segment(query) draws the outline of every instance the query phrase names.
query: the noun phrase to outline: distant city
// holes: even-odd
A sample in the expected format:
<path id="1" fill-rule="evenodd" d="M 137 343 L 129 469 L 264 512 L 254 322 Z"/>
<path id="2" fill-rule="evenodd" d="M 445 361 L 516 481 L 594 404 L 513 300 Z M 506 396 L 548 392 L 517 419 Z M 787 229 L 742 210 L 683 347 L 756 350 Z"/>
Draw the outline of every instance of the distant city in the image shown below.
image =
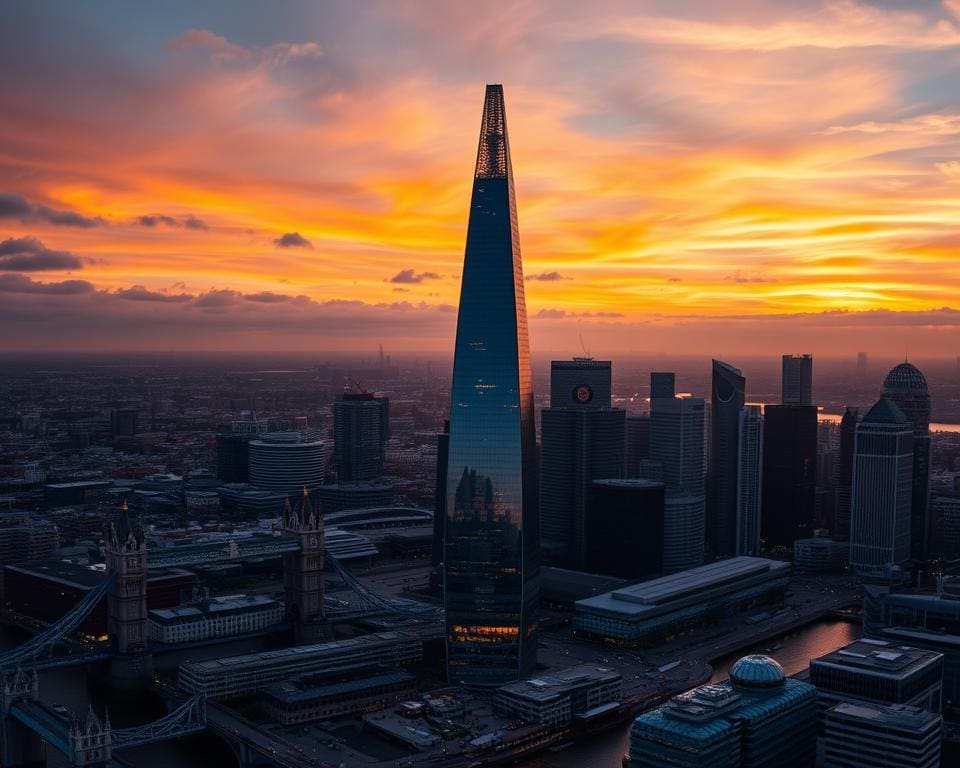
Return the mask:
<path id="1" fill-rule="evenodd" d="M 349 355 L 20 354 L 4 356 L 0 370 L 0 680 L 0 764 L 94 766 L 497 766 L 918 766 L 955 765 L 960 758 L 960 362 L 912 360 L 894 349 L 884 361 L 856 352 L 832 360 L 786 349 L 779 358 L 593 358 L 585 350 L 549 358 L 531 353 L 504 88 L 489 84 L 484 97 L 452 359 L 383 346 Z"/>

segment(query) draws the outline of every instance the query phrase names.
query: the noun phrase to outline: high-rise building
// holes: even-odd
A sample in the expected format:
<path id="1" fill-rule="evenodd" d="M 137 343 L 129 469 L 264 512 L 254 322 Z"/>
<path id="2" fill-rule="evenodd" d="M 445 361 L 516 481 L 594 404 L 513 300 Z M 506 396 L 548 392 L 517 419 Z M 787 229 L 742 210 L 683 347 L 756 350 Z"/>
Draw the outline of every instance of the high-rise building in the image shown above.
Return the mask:
<path id="1" fill-rule="evenodd" d="M 674 372 L 651 372 L 650 377 L 650 396 L 651 400 L 655 399 L 672 398 L 676 396 L 676 376 Z"/>
<path id="2" fill-rule="evenodd" d="M 611 367 L 609 362 L 579 358 L 572 361 L 553 361 L 551 365 L 551 407 L 541 411 L 540 521 L 543 555 L 554 563 L 579 569 L 584 567 L 586 555 L 585 519 L 587 499 L 591 481 L 603 478 L 621 478 L 624 473 L 625 438 L 625 411 L 610 407 Z"/>
<path id="3" fill-rule="evenodd" d="M 724 557 L 734 556 L 736 551 L 737 488 L 739 448 L 738 444 L 740 412 L 745 403 L 745 379 L 739 369 L 719 360 L 712 360 L 711 438 L 710 465 L 708 475 L 709 494 L 707 504 L 707 519 L 706 534 L 708 547 L 715 556 Z"/>
<path id="4" fill-rule="evenodd" d="M 638 415 L 628 414 L 625 421 L 626 444 L 625 449 L 624 474 L 626 478 L 639 478 L 643 476 L 641 470 L 642 462 L 650 458 L 650 438 L 651 422 L 649 414 Z"/>
<path id="5" fill-rule="evenodd" d="M 431 573 L 430 580 L 432 586 L 442 588 L 443 576 L 444 541 L 446 517 L 446 502 L 447 478 L 449 447 L 449 418 L 444 423 L 444 431 L 437 434 L 437 446 L 433 535 L 431 554 Z"/>
<path id="6" fill-rule="evenodd" d="M 551 361 L 551 408 L 570 406 L 590 406 L 600 408 L 610 408 L 612 403 L 612 367 L 610 361 L 601 361 L 586 357 L 576 357 L 572 360 Z"/>
<path id="7" fill-rule="evenodd" d="M 535 614 L 539 590 L 538 488 L 534 405 L 517 216 L 502 86 L 489 84 L 486 91 L 464 257 L 452 380 L 444 567 L 447 678 L 452 682 L 476 686 L 499 686 L 535 672 L 537 638 Z"/>
<path id="8" fill-rule="evenodd" d="M 759 554 L 760 545 L 762 472 L 763 440 L 763 419 L 760 407 L 755 405 L 747 405 L 740 411 L 738 442 L 739 455 L 738 460 L 736 554 L 753 556 Z"/>
<path id="9" fill-rule="evenodd" d="M 541 534 L 544 555 L 553 563 L 579 569 L 583 569 L 586 556 L 585 515 L 588 494 L 591 481 L 604 478 L 621 478 L 624 473 L 625 413 L 622 409 L 568 407 L 547 408 L 541 411 L 541 465 L 540 506 Z"/>
<path id="10" fill-rule="evenodd" d="M 892 567 L 905 565 L 910 557 L 910 523 L 913 476 L 913 429 L 904 415 L 892 400 L 881 398 L 867 413 L 856 429 L 850 541 L 850 567 L 862 575 L 883 574 Z"/>
<path id="11" fill-rule="evenodd" d="M 838 465 L 837 496 L 837 509 L 835 539 L 848 540 L 849 536 L 852 505 L 852 493 L 856 429 L 859 419 L 859 411 L 855 408 L 847 407 L 840 422 L 840 435 Z"/>
<path id="12" fill-rule="evenodd" d="M 768 549 L 778 547 L 792 548 L 794 540 L 810 537 L 813 533 L 816 507 L 817 434 L 817 407 L 805 405 L 769 405 L 764 409 L 763 480 L 761 537 Z"/>
<path id="13" fill-rule="evenodd" d="M 651 386 L 660 396 L 651 399 L 650 431 L 650 458 L 657 464 L 659 477 L 665 484 L 663 555 L 663 571 L 671 573 L 698 566 L 703 562 L 705 489 L 704 466 L 704 432 L 705 404 L 702 398 L 673 396 L 673 386 L 668 389 Z"/>
<path id="14" fill-rule="evenodd" d="M 812 355 L 807 354 L 803 355 L 782 355 L 782 393 L 781 404 L 786 405 L 793 405 L 808 406 L 812 405 L 813 359 Z"/>
<path id="15" fill-rule="evenodd" d="M 249 443 L 250 484 L 259 489 L 276 491 L 289 495 L 299 495 L 304 488 L 312 491 L 323 485 L 327 446 L 323 441 L 310 439 L 309 435 L 298 431 L 265 433 Z"/>
<path id="16" fill-rule="evenodd" d="M 663 706 L 646 712 L 635 719 L 630 735 L 630 765 L 638 768 L 734 768 L 759 768 L 769 766 L 781 768 L 813 768 L 816 754 L 816 691 L 811 685 L 785 676 L 779 664 L 768 656 L 751 655 L 741 659 L 731 667 L 729 681 L 703 686 L 673 697 Z"/>
<path id="17" fill-rule="evenodd" d="M 608 575 L 632 580 L 660 573 L 662 569 L 663 547 L 664 486 L 661 482 L 639 479 L 601 479 L 590 483 L 586 508 L 584 569 L 591 573 Z"/>
<path id="18" fill-rule="evenodd" d="M 940 768 L 941 762 L 942 716 L 922 709 L 901 705 L 884 706 L 842 703 L 829 710 L 825 719 L 823 768 L 875 768 L 880 765 L 889 768 Z"/>
<path id="19" fill-rule="evenodd" d="M 334 459 L 337 469 L 338 483 L 376 480 L 383 474 L 385 445 L 389 432 L 389 398 L 379 397 L 370 392 L 345 393 L 333 405 L 334 427 Z"/>
<path id="20" fill-rule="evenodd" d="M 931 406 L 927 382 L 921 371 L 911 364 L 905 362 L 892 369 L 885 378 L 881 396 L 888 398 L 895 402 L 912 426 L 914 433 L 913 456 L 913 477 L 911 511 L 911 557 L 919 562 L 927 558 L 929 543 L 929 508 L 930 452 L 931 441 L 929 429 Z"/>

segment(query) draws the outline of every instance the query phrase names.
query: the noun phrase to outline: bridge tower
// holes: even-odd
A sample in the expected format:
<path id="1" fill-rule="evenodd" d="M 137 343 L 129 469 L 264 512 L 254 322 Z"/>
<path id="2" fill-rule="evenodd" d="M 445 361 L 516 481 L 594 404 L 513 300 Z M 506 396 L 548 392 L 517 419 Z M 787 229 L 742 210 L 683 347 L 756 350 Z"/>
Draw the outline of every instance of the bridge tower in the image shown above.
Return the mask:
<path id="1" fill-rule="evenodd" d="M 2 673 L 0 681 L 0 704 L 2 708 L 2 728 L 0 728 L 0 765 L 5 766 L 29 765 L 35 763 L 43 763 L 45 759 L 42 739 L 31 730 L 20 724 L 10 716 L 10 709 L 19 702 L 37 701 L 39 697 L 38 678 L 36 671 L 26 672 L 18 667 L 15 671 Z"/>
<path id="2" fill-rule="evenodd" d="M 72 721 L 68 735 L 70 765 L 79 768 L 107 768 L 111 765 L 112 757 L 112 750 L 111 727 L 108 713 L 102 722 L 90 707 L 85 722 Z"/>
<path id="3" fill-rule="evenodd" d="M 294 625 L 294 638 L 296 643 L 310 643 L 322 638 L 325 633 L 324 614 L 324 585 L 322 572 L 324 565 L 324 533 L 321 515 L 314 512 L 308 490 L 304 488 L 303 498 L 298 510 L 293 510 L 288 500 L 284 509 L 282 530 L 284 534 L 296 536 L 302 545 L 298 551 L 286 554 L 283 561 L 285 605 Z"/>
<path id="4" fill-rule="evenodd" d="M 108 594 L 108 629 L 114 654 L 111 660 L 111 682 L 118 687 L 135 689 L 153 674 L 152 658 L 147 645 L 147 550 L 142 526 L 131 521 L 128 507 L 125 501 L 118 522 L 110 524 L 105 534 L 105 542 L 107 573 L 117 576 Z"/>

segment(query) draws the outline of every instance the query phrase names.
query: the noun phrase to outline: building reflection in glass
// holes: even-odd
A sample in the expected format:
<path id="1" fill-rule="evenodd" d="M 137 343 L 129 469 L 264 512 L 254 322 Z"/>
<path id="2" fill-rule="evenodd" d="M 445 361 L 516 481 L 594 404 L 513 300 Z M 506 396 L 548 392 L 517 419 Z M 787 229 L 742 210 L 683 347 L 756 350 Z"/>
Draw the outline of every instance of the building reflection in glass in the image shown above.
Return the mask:
<path id="1" fill-rule="evenodd" d="M 523 280 L 513 182 L 501 85 L 488 85 L 486 93 L 464 259 L 453 374 L 450 423 L 445 542 L 445 590 L 447 670 L 449 682 L 493 687 L 534 673 L 537 640 L 534 615 L 539 593 L 539 548 L 534 413 Z"/>

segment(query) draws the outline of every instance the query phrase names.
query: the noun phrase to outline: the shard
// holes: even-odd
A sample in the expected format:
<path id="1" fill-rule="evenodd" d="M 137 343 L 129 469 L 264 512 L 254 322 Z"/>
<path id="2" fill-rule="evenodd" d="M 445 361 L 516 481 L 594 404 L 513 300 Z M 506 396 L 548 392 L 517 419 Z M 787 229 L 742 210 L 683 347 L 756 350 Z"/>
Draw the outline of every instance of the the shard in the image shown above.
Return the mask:
<path id="1" fill-rule="evenodd" d="M 514 190 L 502 86 L 487 85 L 472 194 L 461 287 L 452 384 L 446 505 L 444 605 L 446 620 L 446 662 L 449 682 L 474 686 L 496 686 L 534 673 L 537 640 L 534 614 L 539 596 L 539 546 L 534 412 L 523 279 Z"/>

